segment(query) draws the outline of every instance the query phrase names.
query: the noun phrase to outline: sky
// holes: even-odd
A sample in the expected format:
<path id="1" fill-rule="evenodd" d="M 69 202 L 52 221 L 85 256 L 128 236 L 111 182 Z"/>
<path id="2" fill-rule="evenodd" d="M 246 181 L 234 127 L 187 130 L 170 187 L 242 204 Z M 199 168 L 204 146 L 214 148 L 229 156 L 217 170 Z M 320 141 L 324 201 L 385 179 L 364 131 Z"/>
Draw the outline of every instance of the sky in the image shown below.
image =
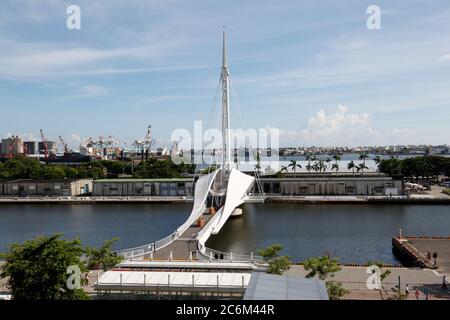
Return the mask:
<path id="1" fill-rule="evenodd" d="M 170 145 L 171 132 L 179 128 L 193 129 L 195 120 L 207 122 L 211 111 L 220 108 L 215 98 L 221 65 L 222 30 L 225 25 L 228 39 L 228 63 L 232 81 L 231 124 L 232 128 L 276 128 L 280 130 L 280 145 L 285 146 L 339 146 L 417 144 L 450 144 L 450 4 L 447 0 L 411 1 L 352 0 L 332 1 L 250 0 L 246 1 L 164 0 L 98 0 L 1 0 L 0 8 L 0 136 L 18 134 L 26 139 L 39 139 L 39 129 L 43 129 L 49 140 L 56 140 L 59 134 L 72 145 L 77 145 L 88 137 L 111 134 L 123 144 L 143 137 L 149 124 L 158 143 Z M 66 26 L 68 5 L 78 5 L 81 10 L 81 30 L 69 30 Z M 377 5 L 381 10 L 381 30 L 369 30 L 366 26 L 368 5 Z"/>

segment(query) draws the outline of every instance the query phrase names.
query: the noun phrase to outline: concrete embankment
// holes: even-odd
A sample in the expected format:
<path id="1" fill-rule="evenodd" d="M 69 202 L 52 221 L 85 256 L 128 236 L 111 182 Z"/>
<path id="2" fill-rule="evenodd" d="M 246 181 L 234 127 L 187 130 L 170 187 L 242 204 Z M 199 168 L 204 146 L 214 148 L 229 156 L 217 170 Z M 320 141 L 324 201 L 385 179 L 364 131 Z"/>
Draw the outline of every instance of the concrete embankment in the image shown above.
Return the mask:
<path id="1" fill-rule="evenodd" d="M 267 197 L 266 202 L 283 203 L 312 204 L 334 204 L 338 203 L 345 204 L 349 204 L 353 203 L 358 204 L 364 203 L 367 204 L 375 203 L 396 204 L 400 203 L 409 204 L 450 204 L 450 198 L 445 198 L 423 197 L 424 198 L 398 196 L 394 197 L 372 196 L 283 196 L 285 197 L 276 196 L 274 197 Z"/>
<path id="2" fill-rule="evenodd" d="M 281 203 L 304 204 L 370 204 L 374 203 L 395 204 L 403 203 L 406 204 L 450 204 L 450 198 L 426 197 L 422 198 L 397 196 L 395 197 L 369 196 L 267 196 L 264 202 Z M 193 203 L 193 197 L 169 196 L 156 196 L 152 197 L 132 196 L 121 197 L 107 196 L 102 197 L 0 197 L 0 204 L 40 204 L 38 203 L 71 204 L 124 203 Z M 249 203 L 262 203 L 261 199 L 252 198 L 247 201 Z"/>
<path id="3" fill-rule="evenodd" d="M 419 236 L 409 236 L 405 237 L 392 237 L 393 252 L 402 263 L 406 266 L 419 267 L 424 268 L 437 269 L 445 273 L 450 272 L 450 237 L 432 236 L 433 237 Z M 436 253 L 436 259 L 432 256 Z"/>
<path id="4" fill-rule="evenodd" d="M 161 196 L 157 197 L 13 197 L 0 197 L 0 204 L 99 204 L 103 203 L 107 204 L 130 203 L 189 203 L 193 202 L 192 197 L 166 196 Z"/>

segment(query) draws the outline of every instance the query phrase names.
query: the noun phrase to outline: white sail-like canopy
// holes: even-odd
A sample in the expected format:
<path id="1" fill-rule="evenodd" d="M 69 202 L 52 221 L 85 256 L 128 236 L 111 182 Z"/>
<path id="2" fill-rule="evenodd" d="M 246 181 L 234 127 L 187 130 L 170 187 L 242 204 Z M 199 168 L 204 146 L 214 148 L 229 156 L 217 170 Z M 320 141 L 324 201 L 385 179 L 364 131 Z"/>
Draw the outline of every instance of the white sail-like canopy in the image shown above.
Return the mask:
<path id="1" fill-rule="evenodd" d="M 211 187 L 214 180 L 219 170 L 218 168 L 217 170 L 199 178 L 195 185 L 194 199 L 194 203 L 193 208 L 189 217 L 185 223 L 177 229 L 178 234 L 181 234 L 199 218 L 203 213 L 206 208 L 206 204 L 205 203 Z"/>
<path id="2" fill-rule="evenodd" d="M 224 207 L 221 213 L 220 217 L 217 222 L 214 226 L 212 230 L 212 234 L 217 234 L 223 226 L 235 208 L 244 202 L 247 195 L 248 190 L 252 185 L 255 178 L 251 176 L 245 174 L 236 169 L 232 169 L 228 181 L 226 199 Z"/>

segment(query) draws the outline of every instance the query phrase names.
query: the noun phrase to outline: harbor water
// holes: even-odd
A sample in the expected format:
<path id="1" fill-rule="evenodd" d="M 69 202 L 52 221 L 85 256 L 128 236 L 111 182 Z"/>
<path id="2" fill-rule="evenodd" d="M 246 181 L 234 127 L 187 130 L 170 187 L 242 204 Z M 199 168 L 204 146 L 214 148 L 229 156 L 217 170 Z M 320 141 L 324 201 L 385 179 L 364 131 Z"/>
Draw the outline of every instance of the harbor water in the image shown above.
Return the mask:
<path id="1" fill-rule="evenodd" d="M 219 234 L 211 237 L 207 243 L 208 247 L 222 251 L 242 253 L 256 253 L 258 249 L 273 243 L 281 243 L 284 248 L 282 254 L 288 255 L 295 261 L 300 261 L 312 256 L 322 255 L 328 253 L 339 258 L 343 263 L 362 263 L 375 260 L 387 263 L 398 263 L 392 253 L 391 239 L 402 227 L 404 235 L 450 236 L 449 205 L 377 204 L 330 204 L 310 205 L 265 203 L 267 204 L 247 204 L 243 206 L 243 215 L 229 220 Z M 61 232 L 66 239 L 80 238 L 84 245 L 100 245 L 105 240 L 118 237 L 116 249 L 121 249 L 153 242 L 168 235 L 184 222 L 191 210 L 191 204 L 130 204 L 110 205 L 106 204 L 88 205 L 12 205 L 0 205 L 0 252 L 7 250 L 9 244 L 34 238 L 39 235 L 49 235 Z"/>

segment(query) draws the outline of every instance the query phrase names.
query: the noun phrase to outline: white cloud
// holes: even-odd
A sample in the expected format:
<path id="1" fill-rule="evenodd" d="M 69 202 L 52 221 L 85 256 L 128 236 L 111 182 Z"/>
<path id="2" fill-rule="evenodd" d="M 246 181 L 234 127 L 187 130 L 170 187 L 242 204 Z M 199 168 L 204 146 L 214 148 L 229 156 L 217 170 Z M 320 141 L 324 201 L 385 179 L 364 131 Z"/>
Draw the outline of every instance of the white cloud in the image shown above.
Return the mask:
<path id="1" fill-rule="evenodd" d="M 380 143 L 382 136 L 372 126 L 370 119 L 371 115 L 368 113 L 349 113 L 346 106 L 339 105 L 337 111 L 333 113 L 327 113 L 322 109 L 317 112 L 307 123 L 307 127 L 298 131 L 292 131 L 280 130 L 280 145 L 319 145 L 328 146 L 349 145 L 353 146 L 364 145 L 375 145 Z"/>
<path id="2" fill-rule="evenodd" d="M 107 94 L 109 91 L 109 89 L 103 86 L 93 85 L 88 85 L 81 87 L 81 93 L 86 96 L 94 96 Z"/>
<path id="3" fill-rule="evenodd" d="M 450 53 L 448 54 L 442 55 L 439 60 L 439 61 L 443 62 L 445 61 L 449 61 L 450 59 Z"/>

